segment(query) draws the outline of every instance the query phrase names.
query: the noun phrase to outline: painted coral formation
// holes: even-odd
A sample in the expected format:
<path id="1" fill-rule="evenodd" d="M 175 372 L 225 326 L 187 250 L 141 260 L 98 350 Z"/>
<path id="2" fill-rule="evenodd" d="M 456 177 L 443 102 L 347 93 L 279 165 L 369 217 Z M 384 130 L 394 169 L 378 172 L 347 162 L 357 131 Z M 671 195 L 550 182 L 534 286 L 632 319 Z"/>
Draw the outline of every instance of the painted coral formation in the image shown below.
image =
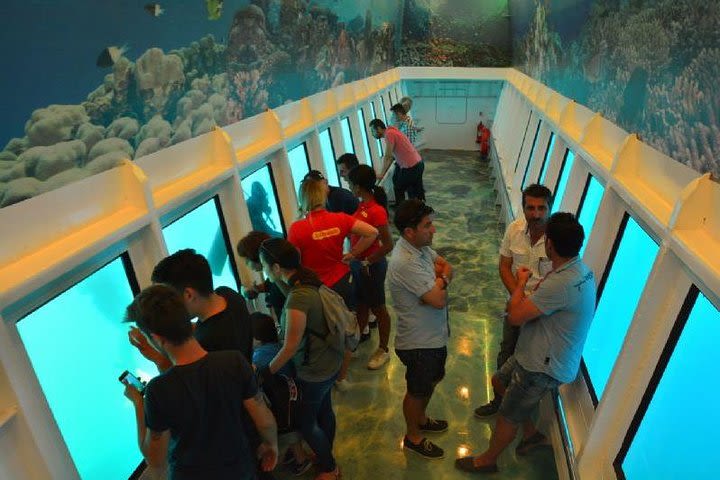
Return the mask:
<path id="1" fill-rule="evenodd" d="M 704 0 L 664 0 L 642 1 L 589 0 L 593 7 L 578 38 L 564 43 L 548 20 L 548 9 L 553 9 L 553 2 L 535 0 L 535 13 L 527 33 L 516 45 L 517 64 L 527 73 L 567 96 L 599 112 L 628 131 L 638 133 L 643 140 L 675 159 L 701 172 L 710 172 L 720 178 L 720 124 L 718 120 L 720 109 L 720 93 L 715 80 L 720 72 L 720 2 L 708 2 Z"/>

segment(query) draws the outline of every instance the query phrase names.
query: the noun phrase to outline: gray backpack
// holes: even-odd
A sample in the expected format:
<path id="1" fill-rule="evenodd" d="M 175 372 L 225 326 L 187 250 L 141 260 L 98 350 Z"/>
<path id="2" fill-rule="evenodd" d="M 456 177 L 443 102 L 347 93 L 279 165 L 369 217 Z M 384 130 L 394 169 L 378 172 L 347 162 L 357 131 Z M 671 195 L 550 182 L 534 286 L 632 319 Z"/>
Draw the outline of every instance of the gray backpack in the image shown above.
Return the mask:
<path id="1" fill-rule="evenodd" d="M 332 349 L 341 354 L 348 350 L 354 351 L 359 344 L 360 334 L 359 328 L 355 314 L 348 309 L 342 297 L 338 293 L 324 285 L 318 286 L 318 291 L 323 307 L 323 315 L 325 319 L 328 333 L 324 335 L 307 326 L 306 330 L 314 336 L 320 338 L 328 344 Z"/>

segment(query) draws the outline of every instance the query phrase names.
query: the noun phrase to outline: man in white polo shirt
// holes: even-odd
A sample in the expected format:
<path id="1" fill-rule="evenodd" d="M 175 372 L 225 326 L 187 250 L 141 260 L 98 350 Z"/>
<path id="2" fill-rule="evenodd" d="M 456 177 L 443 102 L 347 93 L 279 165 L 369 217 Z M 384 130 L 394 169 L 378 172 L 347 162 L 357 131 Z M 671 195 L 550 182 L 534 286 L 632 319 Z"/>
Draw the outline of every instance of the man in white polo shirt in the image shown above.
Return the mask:
<path id="1" fill-rule="evenodd" d="M 499 273 L 502 282 L 510 295 L 516 287 L 516 271 L 523 266 L 532 272 L 525 288 L 525 293 L 529 294 L 543 277 L 551 270 L 552 266 L 545 252 L 545 228 L 552 203 L 551 191 L 543 185 L 534 184 L 527 187 L 522 193 L 523 215 L 508 225 L 500 247 Z M 500 351 L 497 357 L 497 369 L 500 370 L 503 364 L 513 355 L 519 336 L 519 327 L 513 326 L 503 320 L 503 334 Z M 486 417 L 496 413 L 502 400 L 502 396 L 495 392 L 495 396 L 488 404 L 475 408 L 475 416 Z"/>
<path id="2" fill-rule="evenodd" d="M 396 166 L 393 176 L 393 187 L 396 206 L 400 205 L 405 199 L 406 191 L 409 198 L 414 198 L 425 201 L 425 192 L 423 182 L 424 163 L 420 155 L 409 139 L 399 130 L 392 126 L 387 127 L 383 121 L 378 119 L 373 119 L 369 124 L 373 137 L 377 139 L 385 138 L 385 149 L 383 157 L 383 164 L 381 178 L 383 178 L 391 166 L 394 158 Z"/>

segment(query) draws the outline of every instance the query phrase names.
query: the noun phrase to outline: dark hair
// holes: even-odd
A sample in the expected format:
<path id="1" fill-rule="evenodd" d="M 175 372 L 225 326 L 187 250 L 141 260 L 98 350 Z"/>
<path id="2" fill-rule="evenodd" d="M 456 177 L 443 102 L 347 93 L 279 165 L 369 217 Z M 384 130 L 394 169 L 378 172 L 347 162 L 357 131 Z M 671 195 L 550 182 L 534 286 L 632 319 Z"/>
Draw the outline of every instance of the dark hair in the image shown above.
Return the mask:
<path id="1" fill-rule="evenodd" d="M 254 262 L 259 262 L 259 249 L 261 244 L 271 236 L 265 232 L 259 231 L 252 231 L 238 242 L 236 249 L 239 256 L 250 260 Z"/>
<path id="2" fill-rule="evenodd" d="M 553 197 L 551 192 L 546 186 L 538 184 L 531 184 L 522 191 L 522 206 L 524 209 L 526 201 L 526 197 L 541 198 L 545 200 L 549 208 L 551 208 L 553 201 Z"/>
<path id="3" fill-rule="evenodd" d="M 174 345 L 181 345 L 193 336 L 191 317 L 184 304 L 182 296 L 174 287 L 162 284 L 157 284 L 146 288 L 137 295 L 126 310 L 125 321 L 134 322 L 146 335 L 154 334 L 164 338 Z"/>
<path id="4" fill-rule="evenodd" d="M 359 161 L 355 153 L 344 153 L 336 160 L 336 164 L 344 164 L 349 170 L 359 165 Z"/>
<path id="5" fill-rule="evenodd" d="M 402 236 L 405 229 L 406 228 L 416 229 L 424 217 L 430 215 L 435 212 L 431 207 L 427 205 L 422 201 L 418 199 L 408 199 L 401 203 L 395 212 L 394 223 Z"/>
<path id="6" fill-rule="evenodd" d="M 398 103 L 391 107 L 391 111 L 401 115 L 405 115 L 407 113 L 406 110 L 402 104 Z"/>
<path id="7" fill-rule="evenodd" d="M 385 124 L 382 120 L 378 119 L 374 119 L 369 122 L 369 127 L 373 128 L 382 129 L 386 129 L 386 125 Z"/>
<path id="8" fill-rule="evenodd" d="M 298 270 L 293 280 L 298 280 L 302 283 L 315 284 L 319 285 L 321 282 L 315 272 L 301 265 L 300 257 L 300 253 L 296 247 L 284 238 L 271 238 L 266 240 L 261 244 L 259 252 L 260 257 L 269 265 L 277 264 L 282 268 L 289 270 Z"/>
<path id="9" fill-rule="evenodd" d="M 184 249 L 176 252 L 160 261 L 153 270 L 151 278 L 153 283 L 164 283 L 169 285 L 181 292 L 188 287 L 195 289 L 201 296 L 209 296 L 213 291 L 213 279 L 210 266 L 206 258 L 200 254 L 196 253 L 194 249 Z"/>
<path id="10" fill-rule="evenodd" d="M 570 258 L 574 257 L 578 255 L 582 246 L 585 236 L 583 227 L 577 220 L 573 214 L 566 212 L 557 212 L 550 216 L 545 228 L 545 235 L 552 243 L 554 249 L 560 257 Z"/>
<path id="11" fill-rule="evenodd" d="M 383 207 L 387 212 L 388 201 L 386 193 L 384 189 L 378 185 L 376 185 L 377 177 L 373 168 L 368 165 L 359 165 L 351 170 L 348 174 L 348 179 L 350 183 L 372 194 L 376 202 Z"/>
<path id="12" fill-rule="evenodd" d="M 325 180 L 325 176 L 320 171 L 316 170 L 311 170 L 303 177 L 303 181 L 310 179 L 318 181 L 321 180 Z"/>
<path id="13" fill-rule="evenodd" d="M 250 315 L 250 319 L 253 337 L 255 339 L 263 344 L 270 343 L 278 343 L 279 341 L 277 330 L 274 319 L 270 316 L 261 312 L 255 312 Z"/>

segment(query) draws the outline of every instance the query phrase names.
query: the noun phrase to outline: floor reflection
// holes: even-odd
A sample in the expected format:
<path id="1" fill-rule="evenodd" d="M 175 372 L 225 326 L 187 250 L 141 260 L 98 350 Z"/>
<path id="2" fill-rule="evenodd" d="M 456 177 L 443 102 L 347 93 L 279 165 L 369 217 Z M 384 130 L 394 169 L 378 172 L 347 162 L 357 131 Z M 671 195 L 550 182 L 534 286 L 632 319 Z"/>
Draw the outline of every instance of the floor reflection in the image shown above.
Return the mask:
<path id="1" fill-rule="evenodd" d="M 425 151 L 427 202 L 437 211 L 434 247 L 454 265 L 456 274 L 451 290 L 450 318 L 452 331 L 445 379 L 438 387 L 428 409 L 430 416 L 448 420 L 450 427 L 448 432 L 431 436 L 431 440 L 446 450 L 444 460 L 430 461 L 404 451 L 401 446 L 404 430 L 401 402 L 404 394 L 404 368 L 394 353 L 389 364 L 380 371 L 369 371 L 364 367 L 377 345 L 377 333 L 359 348 L 350 371 L 351 389 L 345 393 L 333 392 L 338 424 L 335 452 L 345 480 L 431 480 L 473 478 L 454 469 L 454 458 L 486 448 L 494 420 L 484 421 L 473 417 L 472 409 L 488 401 L 491 394 L 489 376 L 493 373 L 502 329 L 500 321 L 505 301 L 504 291 L 497 274 L 498 245 L 504 226 L 499 223 L 489 166 L 482 164 L 475 153 L 448 151 Z M 549 448 L 521 458 L 514 456 L 514 444 L 499 459 L 500 473 L 490 477 L 547 480 L 557 478 L 553 454 Z M 281 472 L 277 478 L 295 478 Z"/>

